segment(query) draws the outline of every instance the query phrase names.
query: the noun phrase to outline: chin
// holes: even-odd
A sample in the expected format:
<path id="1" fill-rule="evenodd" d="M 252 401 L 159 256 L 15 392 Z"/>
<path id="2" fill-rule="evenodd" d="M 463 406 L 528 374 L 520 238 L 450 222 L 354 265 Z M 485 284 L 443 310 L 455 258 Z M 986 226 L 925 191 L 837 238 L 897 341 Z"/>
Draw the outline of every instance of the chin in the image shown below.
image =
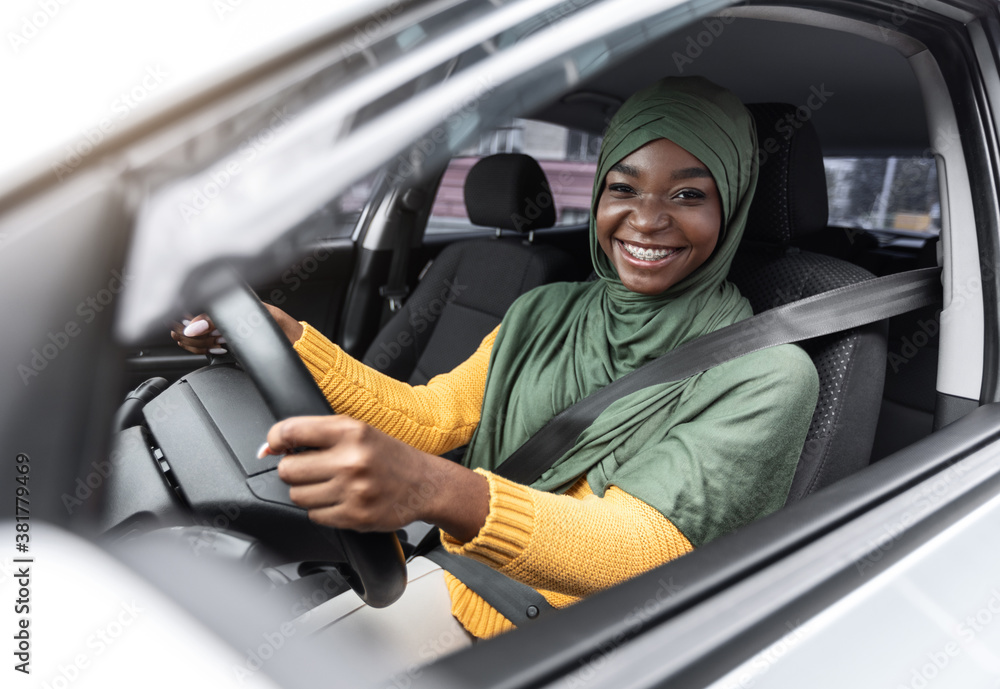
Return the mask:
<path id="1" fill-rule="evenodd" d="M 655 296 L 661 294 L 670 288 L 675 283 L 669 283 L 665 284 L 660 283 L 654 284 L 647 282 L 626 281 L 622 279 L 622 284 L 630 291 L 636 293 L 651 296 Z"/>

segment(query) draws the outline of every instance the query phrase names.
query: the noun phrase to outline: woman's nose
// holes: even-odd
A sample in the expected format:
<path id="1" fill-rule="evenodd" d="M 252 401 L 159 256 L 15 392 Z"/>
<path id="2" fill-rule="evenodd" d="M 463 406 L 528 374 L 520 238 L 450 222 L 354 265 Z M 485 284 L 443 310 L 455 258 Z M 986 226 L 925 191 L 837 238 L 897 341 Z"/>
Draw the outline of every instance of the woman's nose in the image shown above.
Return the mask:
<path id="1" fill-rule="evenodd" d="M 672 222 L 672 217 L 666 205 L 658 199 L 652 198 L 642 198 L 637 206 L 630 215 L 630 224 L 639 232 L 655 232 L 669 227 Z"/>

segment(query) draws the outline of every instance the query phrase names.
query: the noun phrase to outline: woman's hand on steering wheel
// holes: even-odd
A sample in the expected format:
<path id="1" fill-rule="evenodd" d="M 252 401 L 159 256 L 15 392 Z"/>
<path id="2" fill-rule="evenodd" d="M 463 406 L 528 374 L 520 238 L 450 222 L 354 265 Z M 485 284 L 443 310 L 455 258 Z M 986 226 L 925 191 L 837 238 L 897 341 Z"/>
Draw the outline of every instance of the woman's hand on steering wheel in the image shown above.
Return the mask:
<path id="1" fill-rule="evenodd" d="M 227 354 L 226 342 L 209 317 L 205 313 L 179 322 L 173 322 L 171 330 L 171 336 L 181 348 L 195 354 Z M 294 343 L 300 338 L 304 329 L 300 323 L 279 308 L 268 304 L 264 305 L 290 342 Z"/>
<path id="2" fill-rule="evenodd" d="M 489 488 L 485 477 L 450 461 L 420 451 L 362 422 L 343 415 L 322 417 L 294 417 L 272 425 L 260 454 L 282 454 L 300 446 L 312 449 L 284 457 L 278 465 L 279 477 L 290 485 L 290 499 L 307 510 L 311 520 L 324 525 L 358 531 L 394 531 L 418 520 L 433 523 L 461 541 L 471 541 L 484 525 L 489 509 Z"/>
<path id="3" fill-rule="evenodd" d="M 228 351 L 225 347 L 226 342 L 207 315 L 202 314 L 195 317 L 172 323 L 171 336 L 178 344 L 182 348 L 194 354 L 224 354 Z"/>

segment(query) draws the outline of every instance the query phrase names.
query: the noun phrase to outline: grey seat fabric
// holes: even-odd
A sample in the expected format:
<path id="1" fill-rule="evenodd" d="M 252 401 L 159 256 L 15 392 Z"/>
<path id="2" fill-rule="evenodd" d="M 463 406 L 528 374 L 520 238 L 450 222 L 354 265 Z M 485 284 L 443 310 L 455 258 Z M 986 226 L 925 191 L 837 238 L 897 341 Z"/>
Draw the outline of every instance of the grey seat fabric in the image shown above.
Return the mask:
<path id="1" fill-rule="evenodd" d="M 470 218 L 474 224 L 512 231 L 515 236 L 461 241 L 447 246 L 437 257 L 402 308 L 387 322 L 363 357 L 364 363 L 397 379 L 421 385 L 437 374 L 449 371 L 469 357 L 484 337 L 497 326 L 514 299 L 533 288 L 550 282 L 577 278 L 579 269 L 568 254 L 557 249 L 525 242 L 525 234 L 554 225 L 556 217 L 552 196 L 546 176 L 534 158 L 520 154 L 498 154 L 481 159 L 470 171 L 465 184 L 465 199 Z"/>
<path id="2" fill-rule="evenodd" d="M 870 279 L 873 275 L 858 266 L 833 257 L 802 251 L 794 245 L 797 241 L 827 228 L 827 199 L 824 167 L 818 138 L 812 124 L 795 119 L 798 127 L 790 127 L 788 117 L 796 118 L 796 108 L 783 104 L 752 104 L 747 106 L 755 120 L 761 152 L 760 176 L 743 241 L 729 276 L 751 303 L 755 313 L 848 284 Z M 800 498 L 868 465 L 881 403 L 886 361 L 886 322 L 881 322 L 802 343 L 814 361 L 820 380 L 819 398 L 792 486 L 789 502 Z"/>

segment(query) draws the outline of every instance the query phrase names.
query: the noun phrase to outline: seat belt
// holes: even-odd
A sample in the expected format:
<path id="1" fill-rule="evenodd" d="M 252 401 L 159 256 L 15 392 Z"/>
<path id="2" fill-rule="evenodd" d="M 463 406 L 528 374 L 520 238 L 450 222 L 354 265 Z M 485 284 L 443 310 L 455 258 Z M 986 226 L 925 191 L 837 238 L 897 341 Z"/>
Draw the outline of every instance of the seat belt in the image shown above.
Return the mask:
<path id="1" fill-rule="evenodd" d="M 410 244 L 416 229 L 416 212 L 425 204 L 426 194 L 415 188 L 410 188 L 402 195 L 397 207 L 400 217 L 397 227 L 386 285 L 379 287 L 379 295 L 385 300 L 380 327 L 384 327 L 391 318 L 402 306 L 409 293 L 409 287 L 407 283 L 407 274 L 408 260 L 411 249 Z"/>
<path id="2" fill-rule="evenodd" d="M 450 553 L 439 545 L 422 554 L 428 559 L 442 567 L 514 625 L 519 627 L 545 613 L 555 610 L 538 591 L 501 573 L 490 566 L 468 557 Z M 437 536 L 437 529 L 433 529 L 431 533 Z"/>
<path id="3" fill-rule="evenodd" d="M 514 482 L 529 485 L 539 478 L 561 457 L 572 448 L 580 434 L 606 409 L 617 400 L 652 385 L 682 380 L 739 357 L 773 346 L 799 342 L 869 324 L 940 302 L 941 298 L 940 267 L 931 267 L 872 279 L 842 287 L 777 307 L 686 342 L 575 403 L 555 416 L 495 469 L 494 473 Z M 524 621 L 538 618 L 540 614 L 555 609 L 546 602 L 541 607 L 536 600 L 542 596 L 533 588 L 515 581 L 488 566 L 467 573 L 455 560 L 470 560 L 444 551 L 440 544 L 430 554 L 424 550 L 438 537 L 434 528 L 418 545 L 414 555 L 424 555 L 450 572 L 513 623 L 519 624 L 500 610 L 500 605 Z M 533 615 L 518 612 L 531 610 Z"/>
<path id="4" fill-rule="evenodd" d="M 555 416 L 496 468 L 494 472 L 514 482 L 529 485 L 542 476 L 554 462 L 570 450 L 581 433 L 612 403 L 639 390 L 654 385 L 682 380 L 734 359 L 772 346 L 799 342 L 873 323 L 941 301 L 940 267 L 933 267 L 899 273 L 848 285 L 774 308 L 689 341 L 631 372 L 577 402 Z"/>

